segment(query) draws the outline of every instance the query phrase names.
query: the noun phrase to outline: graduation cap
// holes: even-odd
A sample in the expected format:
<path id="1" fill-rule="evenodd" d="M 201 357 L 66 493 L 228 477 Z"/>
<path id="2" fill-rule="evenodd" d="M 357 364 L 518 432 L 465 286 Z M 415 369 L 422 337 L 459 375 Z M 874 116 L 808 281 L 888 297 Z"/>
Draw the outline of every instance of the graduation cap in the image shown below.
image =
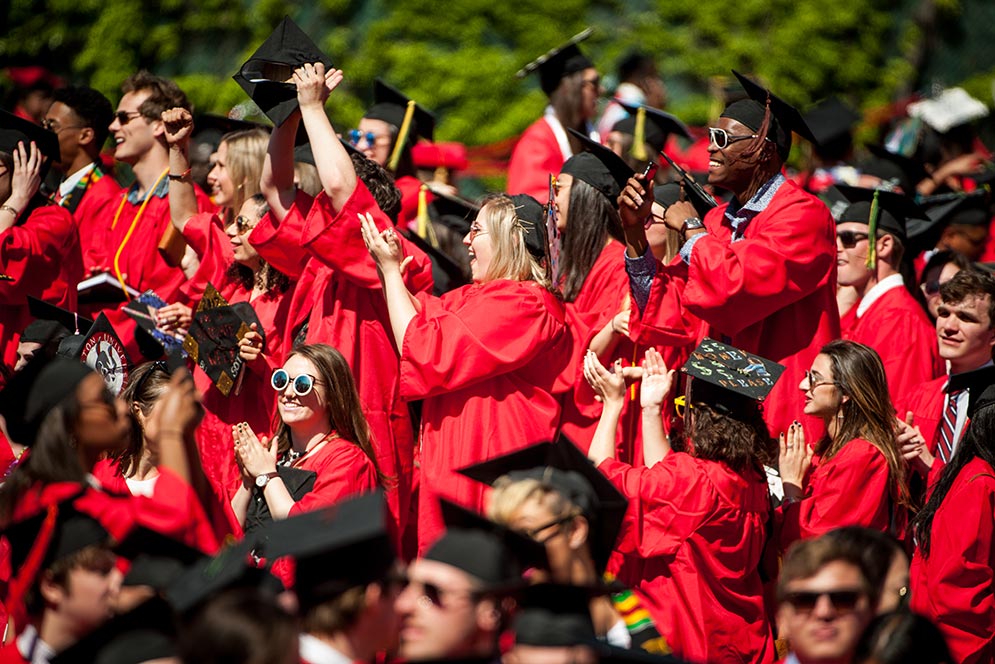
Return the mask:
<path id="1" fill-rule="evenodd" d="M 640 123 L 643 137 L 642 141 L 635 141 L 633 148 L 633 155 L 636 159 L 644 161 L 654 155 L 645 155 L 645 146 L 639 143 L 648 143 L 653 149 L 654 153 L 662 152 L 669 136 L 675 134 L 689 140 L 693 140 L 690 132 L 685 124 L 677 117 L 669 113 L 652 107 L 639 105 L 632 105 L 619 102 L 631 115 L 615 123 L 611 130 L 636 137 L 640 132 Z M 637 151 L 642 150 L 642 155 Z"/>
<path id="2" fill-rule="evenodd" d="M 930 127 L 939 133 L 944 134 L 957 127 L 987 116 L 990 112 L 984 103 L 974 98 L 962 88 L 956 87 L 946 89 L 935 98 L 919 101 L 908 105 L 907 112 L 910 117 L 920 119 Z"/>
<path id="3" fill-rule="evenodd" d="M 80 382 L 92 373 L 91 369 L 78 361 L 60 357 L 48 358 L 43 355 L 36 355 L 19 371 L 14 373 L 0 392 L 0 414 L 4 418 L 8 434 L 13 441 L 29 447 L 34 444 L 40 425 L 50 410 L 75 391 Z"/>
<path id="4" fill-rule="evenodd" d="M 341 502 L 330 508 L 306 513 L 282 520 L 272 522 L 255 534 L 256 549 L 268 558 L 292 556 L 296 563 L 295 588 L 302 608 L 306 609 L 339 596 L 348 589 L 384 579 L 395 563 L 396 556 L 388 534 L 383 493 L 379 491 Z"/>
<path id="5" fill-rule="evenodd" d="M 331 67 L 331 61 L 289 16 L 285 16 L 270 36 L 263 42 L 243 65 L 233 78 L 256 103 L 266 116 L 278 127 L 298 108 L 296 85 L 291 80 L 294 70 L 304 64 L 322 62 L 326 68 Z"/>
<path id="6" fill-rule="evenodd" d="M 653 187 L 654 200 L 666 208 L 680 200 L 682 186 L 680 182 L 671 182 L 661 185 L 657 185 Z M 705 199 L 701 194 L 701 190 L 693 187 L 685 187 L 684 189 L 686 200 L 692 203 L 699 217 L 703 218 L 708 211 L 715 207 L 714 200 Z"/>
<path id="7" fill-rule="evenodd" d="M 563 44 L 551 50 L 528 64 L 516 73 L 517 78 L 522 78 L 537 71 L 539 72 L 541 89 L 548 95 L 555 91 L 562 79 L 577 72 L 594 67 L 593 62 L 585 56 L 577 45 L 588 38 L 593 32 L 593 28 L 587 28 Z"/>
<path id="8" fill-rule="evenodd" d="M 77 664 L 82 661 L 91 664 L 143 664 L 150 661 L 178 657 L 176 641 L 178 632 L 174 613 L 167 603 L 159 598 L 151 598 L 129 612 L 116 616 L 52 658 L 49 664 Z"/>
<path id="9" fill-rule="evenodd" d="M 506 476 L 513 481 L 533 479 L 556 491 L 580 509 L 590 525 L 589 544 L 594 562 L 599 573 L 604 571 L 614 546 L 625 515 L 627 500 L 576 446 L 562 435 L 555 443 L 543 442 L 456 471 L 477 481 L 493 486 L 499 477 Z"/>
<path id="10" fill-rule="evenodd" d="M 124 345 L 105 313 L 101 312 L 84 337 L 79 352 L 78 359 L 101 375 L 108 387 L 115 395 L 119 394 L 127 382 L 131 367 L 131 363 Z"/>
<path id="11" fill-rule="evenodd" d="M 833 96 L 819 102 L 805 113 L 804 118 L 805 123 L 810 127 L 817 143 L 822 145 L 826 145 L 835 141 L 852 137 L 851 133 L 853 128 L 863 117 L 840 97 Z"/>
<path id="12" fill-rule="evenodd" d="M 27 296 L 29 312 L 36 320 L 50 321 L 56 323 L 73 334 L 84 334 L 88 332 L 94 321 L 76 313 L 29 295 Z"/>
<path id="13" fill-rule="evenodd" d="M 450 565 L 465 572 L 479 581 L 485 591 L 492 592 L 510 591 L 523 587 L 526 583 L 522 575 L 528 568 L 547 568 L 547 561 L 543 545 L 445 499 L 440 499 L 443 519 L 447 528 L 445 534 L 428 549 L 422 558 Z"/>
<path id="14" fill-rule="evenodd" d="M 883 181 L 883 185 L 878 187 L 882 189 L 892 189 L 899 186 L 905 194 L 914 195 L 917 183 L 927 176 L 921 163 L 908 157 L 890 151 L 883 146 L 871 145 L 866 148 L 871 153 L 870 157 L 860 162 L 859 169 L 861 173 L 877 177 Z"/>
<path id="15" fill-rule="evenodd" d="M 792 131 L 817 145 L 817 139 L 797 109 L 752 80 L 733 70 L 734 74 L 747 93 L 749 99 L 734 102 L 727 106 L 721 116 L 736 120 L 753 131 L 760 131 L 769 107 L 770 121 L 767 136 L 776 144 L 781 160 L 786 159 L 790 150 Z"/>
<path id="16" fill-rule="evenodd" d="M 592 645 L 597 641 L 589 606 L 589 601 L 594 593 L 583 587 L 549 583 L 532 585 L 524 590 L 517 602 L 519 609 L 514 621 L 515 644 L 545 647 L 555 647 L 585 644 Z"/>
<path id="17" fill-rule="evenodd" d="M 115 552 L 120 556 L 130 561 L 131 565 L 123 581 L 125 586 L 149 586 L 160 591 L 165 589 L 195 563 L 207 557 L 204 553 L 173 538 L 143 526 L 136 526 L 129 531 L 122 541 L 115 546 Z"/>
<path id="18" fill-rule="evenodd" d="M 965 194 L 955 194 L 947 200 L 937 205 L 930 207 L 926 214 L 929 218 L 942 226 L 955 224 L 960 225 L 988 227 L 991 220 L 989 201 L 989 191 L 982 189 Z"/>
<path id="19" fill-rule="evenodd" d="M 837 219 L 837 223 L 855 222 L 867 224 L 876 237 L 876 230 L 881 230 L 896 236 L 904 245 L 907 239 L 906 223 L 909 218 L 928 219 L 926 212 L 908 196 L 888 191 L 855 187 L 839 184 L 834 188 L 850 203 Z"/>
<path id="20" fill-rule="evenodd" d="M 398 128 L 388 166 L 391 171 L 396 171 L 402 153 L 410 144 L 414 144 L 421 138 L 431 141 L 434 137 L 435 117 L 432 113 L 398 90 L 378 78 L 374 83 L 374 105 L 365 112 L 364 118 L 384 121 Z"/>
<path id="21" fill-rule="evenodd" d="M 607 198 L 614 208 L 618 207 L 617 198 L 634 172 L 623 159 L 606 147 L 570 127 L 569 132 L 580 141 L 585 151 L 570 157 L 561 169 L 561 173 L 568 174 L 595 188 Z"/>
<path id="22" fill-rule="evenodd" d="M 428 255 L 431 261 L 434 284 L 433 289 L 433 295 L 440 296 L 445 293 L 470 283 L 464 269 L 452 258 L 440 249 L 421 237 L 416 233 L 402 231 L 406 239 Z"/>
<path id="23" fill-rule="evenodd" d="M 12 153 L 16 151 L 19 142 L 23 142 L 26 150 L 30 150 L 30 142 L 34 141 L 41 154 L 48 160 L 43 165 L 42 177 L 47 171 L 48 165 L 61 160 L 58 136 L 57 134 L 31 122 L 8 112 L 0 110 L 0 152 Z"/>
<path id="24" fill-rule="evenodd" d="M 472 221 L 481 208 L 478 204 L 458 196 L 454 196 L 446 192 L 432 189 L 433 199 L 429 205 L 429 215 L 456 233 L 461 236 L 466 235 L 469 231 Z"/>
<path id="25" fill-rule="evenodd" d="M 533 257 L 544 259 L 549 252 L 546 224 L 546 213 L 544 207 L 530 195 L 524 194 L 516 194 L 509 197 L 513 202 L 516 216 L 523 224 L 526 248 Z"/>
<path id="26" fill-rule="evenodd" d="M 208 283 L 183 343 L 183 348 L 189 356 L 210 377 L 217 388 L 224 396 L 228 396 L 237 383 L 245 367 L 239 356 L 238 342 L 251 331 L 250 326 L 255 322 L 258 334 L 262 334 L 262 326 L 250 303 L 241 302 L 230 305 L 212 284 Z"/>
<path id="27" fill-rule="evenodd" d="M 238 131 L 246 131 L 256 129 L 263 129 L 267 131 L 271 130 L 270 126 L 257 122 L 215 114 L 206 113 L 196 116 L 194 123 L 194 135 L 198 137 L 201 133 L 212 132 L 217 133 L 220 137 Z"/>
<path id="28" fill-rule="evenodd" d="M 162 594 L 179 614 L 186 614 L 214 596 L 229 589 L 242 588 L 257 588 L 277 594 L 283 590 L 282 582 L 266 569 L 259 567 L 253 554 L 255 543 L 254 538 L 248 538 L 223 549 L 212 557 L 205 557 L 184 571 Z"/>
<path id="29" fill-rule="evenodd" d="M 786 368 L 782 365 L 709 338 L 704 338 L 680 370 L 696 380 L 692 388 L 692 399 L 721 409 L 724 403 L 738 397 L 740 401 L 762 402 Z M 709 385 L 719 390 L 709 389 Z"/>

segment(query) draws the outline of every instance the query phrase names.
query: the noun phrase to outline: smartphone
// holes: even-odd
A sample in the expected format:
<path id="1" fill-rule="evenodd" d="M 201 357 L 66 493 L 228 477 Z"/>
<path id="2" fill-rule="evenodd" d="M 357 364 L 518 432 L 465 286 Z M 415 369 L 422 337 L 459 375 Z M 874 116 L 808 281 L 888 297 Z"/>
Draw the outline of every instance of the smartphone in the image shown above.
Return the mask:
<path id="1" fill-rule="evenodd" d="M 650 161 L 643 172 L 643 182 L 651 183 L 654 179 L 657 172 L 659 166 L 656 162 Z"/>

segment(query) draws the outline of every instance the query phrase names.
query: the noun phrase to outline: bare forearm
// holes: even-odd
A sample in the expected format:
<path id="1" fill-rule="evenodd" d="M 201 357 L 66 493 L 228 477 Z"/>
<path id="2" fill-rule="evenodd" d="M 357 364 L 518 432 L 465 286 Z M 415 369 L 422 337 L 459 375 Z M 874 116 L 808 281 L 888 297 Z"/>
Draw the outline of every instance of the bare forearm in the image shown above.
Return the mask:
<path id="1" fill-rule="evenodd" d="M 248 508 L 251 497 L 251 490 L 244 484 L 242 484 L 231 499 L 230 503 L 232 511 L 240 525 L 244 526 Z"/>
<path id="2" fill-rule="evenodd" d="M 198 212 L 197 200 L 194 185 L 188 173 L 190 166 L 186 148 L 173 145 L 169 151 L 169 199 L 171 222 L 178 231 L 182 232 L 189 219 Z M 173 176 L 184 176 L 178 179 Z"/>
<path id="3" fill-rule="evenodd" d="M 596 466 L 606 459 L 615 459 L 615 453 L 616 433 L 624 402 L 624 400 L 606 402 L 605 404 L 587 455 Z"/>
<path id="4" fill-rule="evenodd" d="M 606 324 L 592 339 L 588 348 L 592 351 L 604 362 L 608 359 L 608 357 L 617 346 L 622 337 L 614 331 L 615 320 L 613 316 Z"/>
<path id="5" fill-rule="evenodd" d="M 299 113 L 295 112 L 280 126 L 275 127 L 270 137 L 268 149 L 264 161 L 260 184 L 260 189 L 267 201 L 274 221 L 279 222 L 283 220 L 294 201 L 296 193 L 294 182 L 294 145 L 300 118 Z"/>
<path id="6" fill-rule="evenodd" d="M 269 481 L 264 489 L 264 496 L 271 515 L 275 519 L 284 519 L 288 517 L 290 511 L 296 503 L 280 477 L 274 477 Z"/>
<path id="7" fill-rule="evenodd" d="M 417 301 L 413 298 L 404 283 L 403 278 L 399 270 L 394 269 L 386 272 L 383 276 L 383 289 L 391 325 L 392 332 L 398 349 L 402 348 L 407 329 L 411 321 L 419 313 L 416 305 Z"/>
<path id="8" fill-rule="evenodd" d="M 356 188 L 356 172 L 349 155 L 336 135 L 321 105 L 310 105 L 301 107 L 301 114 L 312 148 L 318 173 L 324 192 L 331 200 L 333 208 L 337 211 L 342 209 Z"/>
<path id="9" fill-rule="evenodd" d="M 642 409 L 642 430 L 644 465 L 650 468 L 668 455 L 672 450 L 669 438 L 664 431 L 661 411 L 658 407 L 647 407 Z"/>

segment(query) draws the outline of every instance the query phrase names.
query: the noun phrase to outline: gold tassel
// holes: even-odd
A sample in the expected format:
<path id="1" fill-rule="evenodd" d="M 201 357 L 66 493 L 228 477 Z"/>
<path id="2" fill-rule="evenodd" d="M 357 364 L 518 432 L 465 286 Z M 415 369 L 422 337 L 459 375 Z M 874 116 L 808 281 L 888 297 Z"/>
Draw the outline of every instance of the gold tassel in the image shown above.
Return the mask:
<path id="1" fill-rule="evenodd" d="M 869 269 L 876 269 L 877 256 L 876 253 L 876 237 L 879 213 L 879 190 L 876 189 L 873 194 L 868 223 L 869 228 L 868 233 L 868 252 L 866 266 Z"/>
<path id="2" fill-rule="evenodd" d="M 648 155 L 645 146 L 645 130 L 646 112 L 644 107 L 640 106 L 636 112 L 636 118 L 634 132 L 634 137 L 631 152 L 632 157 L 638 161 L 647 161 Z"/>
<path id="3" fill-rule="evenodd" d="M 406 142 L 415 108 L 415 101 L 409 99 L 403 120 L 395 142 L 394 148 L 390 158 L 388 167 L 391 172 L 396 171 Z"/>

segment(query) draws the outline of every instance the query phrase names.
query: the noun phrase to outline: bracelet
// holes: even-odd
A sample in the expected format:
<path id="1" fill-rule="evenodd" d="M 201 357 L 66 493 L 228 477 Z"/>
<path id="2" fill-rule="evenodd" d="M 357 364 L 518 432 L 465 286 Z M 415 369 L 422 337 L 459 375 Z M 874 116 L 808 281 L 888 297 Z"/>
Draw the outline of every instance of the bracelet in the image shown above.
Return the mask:
<path id="1" fill-rule="evenodd" d="M 0 205 L 0 210 L 4 210 L 9 212 L 13 215 L 15 219 L 20 216 L 20 212 L 12 206 L 7 204 Z"/>
<path id="2" fill-rule="evenodd" d="M 169 180 L 178 181 L 187 179 L 190 175 L 193 169 L 189 168 L 181 174 L 177 174 L 169 173 L 168 176 Z"/>

